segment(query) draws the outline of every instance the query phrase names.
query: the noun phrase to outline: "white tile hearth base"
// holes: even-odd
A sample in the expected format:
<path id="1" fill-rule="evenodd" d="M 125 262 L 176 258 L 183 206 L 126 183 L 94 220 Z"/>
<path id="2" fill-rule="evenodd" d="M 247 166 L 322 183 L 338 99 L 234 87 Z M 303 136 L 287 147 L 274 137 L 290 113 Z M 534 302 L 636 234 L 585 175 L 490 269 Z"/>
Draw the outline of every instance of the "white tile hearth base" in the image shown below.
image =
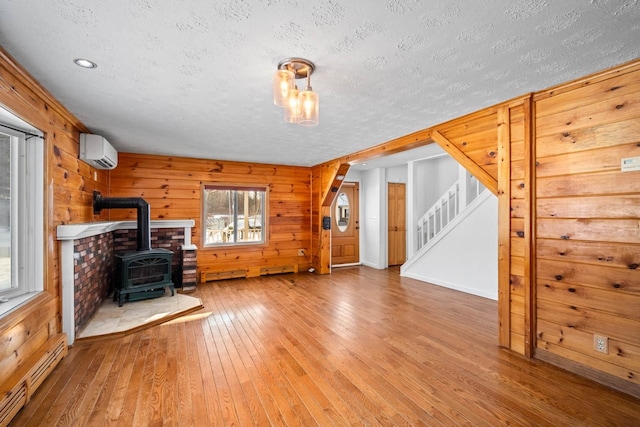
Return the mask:
<path id="1" fill-rule="evenodd" d="M 127 302 L 121 307 L 110 298 L 105 300 L 87 325 L 77 336 L 77 340 L 89 338 L 106 337 L 112 335 L 122 335 L 165 322 L 198 310 L 204 306 L 199 298 L 177 293 L 171 297 L 169 291 L 162 297 L 137 301 Z"/>

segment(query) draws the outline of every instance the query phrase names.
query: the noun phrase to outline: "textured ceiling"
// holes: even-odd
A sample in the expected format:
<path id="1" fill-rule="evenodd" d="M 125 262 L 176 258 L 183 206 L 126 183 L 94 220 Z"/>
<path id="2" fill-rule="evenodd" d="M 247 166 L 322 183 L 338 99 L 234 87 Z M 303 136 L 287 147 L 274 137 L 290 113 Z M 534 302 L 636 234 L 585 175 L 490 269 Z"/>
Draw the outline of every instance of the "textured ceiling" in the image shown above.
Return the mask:
<path id="1" fill-rule="evenodd" d="M 313 165 L 367 148 L 505 100 L 589 74 L 640 57 L 640 5 L 638 0 L 457 0 L 336 0 L 314 1 L 282 0 L 0 0 L 0 44 L 94 133 L 103 135 L 120 151 L 294 165 Z M 296 55 L 316 62 L 311 84 L 320 96 L 320 126 L 304 127 L 283 122 L 282 110 L 272 104 L 271 81 L 278 61 Z M 82 69 L 71 62 L 81 56 L 99 64 L 95 70 Z"/>

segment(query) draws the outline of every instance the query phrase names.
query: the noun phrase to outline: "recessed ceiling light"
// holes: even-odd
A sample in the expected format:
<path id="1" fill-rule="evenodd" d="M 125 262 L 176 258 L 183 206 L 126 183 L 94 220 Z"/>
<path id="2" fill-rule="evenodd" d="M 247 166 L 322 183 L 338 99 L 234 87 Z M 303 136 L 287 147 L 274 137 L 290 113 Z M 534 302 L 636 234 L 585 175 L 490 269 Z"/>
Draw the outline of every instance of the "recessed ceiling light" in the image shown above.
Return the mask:
<path id="1" fill-rule="evenodd" d="M 74 63 L 81 67 L 90 69 L 98 67 L 97 66 L 97 64 L 89 60 L 81 58 L 76 58 L 78 59 L 74 59 Z"/>

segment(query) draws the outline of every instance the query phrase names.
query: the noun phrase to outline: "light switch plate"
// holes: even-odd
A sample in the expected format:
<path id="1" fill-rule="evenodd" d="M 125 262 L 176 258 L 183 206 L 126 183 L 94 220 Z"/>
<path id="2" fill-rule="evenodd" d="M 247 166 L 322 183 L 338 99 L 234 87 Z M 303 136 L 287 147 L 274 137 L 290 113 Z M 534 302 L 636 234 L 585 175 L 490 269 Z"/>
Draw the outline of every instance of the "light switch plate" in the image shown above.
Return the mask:
<path id="1" fill-rule="evenodd" d="M 636 157 L 625 158 L 621 159 L 621 171 L 623 172 L 640 171 L 640 156 Z"/>

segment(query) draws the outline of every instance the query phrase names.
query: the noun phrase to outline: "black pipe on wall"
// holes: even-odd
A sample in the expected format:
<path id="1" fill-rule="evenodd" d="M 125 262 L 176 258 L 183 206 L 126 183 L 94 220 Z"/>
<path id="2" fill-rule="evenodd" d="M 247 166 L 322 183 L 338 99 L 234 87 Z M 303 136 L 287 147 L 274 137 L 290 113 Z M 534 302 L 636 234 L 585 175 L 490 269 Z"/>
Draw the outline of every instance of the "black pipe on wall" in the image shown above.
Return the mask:
<path id="1" fill-rule="evenodd" d="M 137 197 L 126 198 L 112 197 L 102 197 L 100 192 L 94 191 L 93 207 L 94 215 L 99 215 L 102 209 L 128 209 L 135 208 L 137 211 L 137 251 L 151 250 L 150 240 L 151 242 L 150 231 L 150 210 L 148 202 L 141 198 Z"/>

